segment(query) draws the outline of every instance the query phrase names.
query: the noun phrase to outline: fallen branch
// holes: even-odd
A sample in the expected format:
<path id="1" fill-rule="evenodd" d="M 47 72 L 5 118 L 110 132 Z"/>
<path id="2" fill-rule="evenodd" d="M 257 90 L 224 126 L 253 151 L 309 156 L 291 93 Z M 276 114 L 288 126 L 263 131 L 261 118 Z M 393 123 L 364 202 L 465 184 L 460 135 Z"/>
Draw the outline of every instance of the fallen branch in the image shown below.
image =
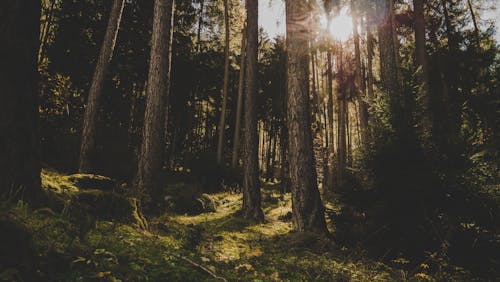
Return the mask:
<path id="1" fill-rule="evenodd" d="M 182 256 L 180 256 L 180 258 L 198 268 L 202 270 L 212 276 L 213 278 L 222 280 L 223 281 L 228 282 L 228 280 L 223 277 L 217 275 L 209 269 L 197 263 L 186 257 Z"/>

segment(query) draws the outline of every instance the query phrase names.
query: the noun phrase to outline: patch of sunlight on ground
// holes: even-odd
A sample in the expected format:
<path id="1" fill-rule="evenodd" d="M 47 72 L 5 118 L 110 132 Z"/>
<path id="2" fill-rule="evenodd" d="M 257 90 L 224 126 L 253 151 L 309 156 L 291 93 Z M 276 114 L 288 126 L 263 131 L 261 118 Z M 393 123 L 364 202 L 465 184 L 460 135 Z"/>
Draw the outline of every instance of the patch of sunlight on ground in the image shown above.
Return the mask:
<path id="1" fill-rule="evenodd" d="M 272 184 L 264 184 L 262 190 L 263 198 L 268 200 L 263 200 L 263 207 L 266 222 L 262 224 L 249 221 L 238 217 L 233 214 L 241 208 L 241 194 L 222 193 L 212 194 L 211 196 L 217 203 L 217 211 L 194 216 L 182 215 L 174 215 L 171 219 L 182 224 L 187 224 L 200 225 L 206 230 L 206 234 L 198 247 L 199 252 L 204 256 L 210 257 L 214 260 L 220 262 L 228 262 L 235 261 L 245 258 L 258 257 L 263 255 L 261 241 L 270 239 L 273 237 L 289 233 L 292 229 L 291 222 L 280 221 L 280 217 L 286 216 L 291 210 L 291 194 L 281 195 Z"/>
<path id="2" fill-rule="evenodd" d="M 215 212 L 205 213 L 198 215 L 193 216 L 185 215 L 172 215 L 171 219 L 179 223 L 184 224 L 192 224 L 196 225 L 203 224 L 207 224 L 210 222 L 221 219 L 230 215 L 237 211 L 240 207 L 241 200 L 242 198 L 241 194 L 235 194 L 224 192 L 222 193 L 213 194 L 209 195 L 216 201 L 217 206 Z"/>

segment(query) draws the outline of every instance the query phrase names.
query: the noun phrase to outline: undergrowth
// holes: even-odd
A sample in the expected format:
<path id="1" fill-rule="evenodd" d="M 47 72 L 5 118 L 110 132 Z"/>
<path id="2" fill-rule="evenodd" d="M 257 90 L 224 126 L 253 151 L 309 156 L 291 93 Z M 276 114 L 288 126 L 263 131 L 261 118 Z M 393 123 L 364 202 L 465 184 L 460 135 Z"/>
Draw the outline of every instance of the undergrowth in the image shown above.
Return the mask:
<path id="1" fill-rule="evenodd" d="M 142 231 L 133 224 L 116 220 L 96 218 L 86 223 L 75 219 L 66 207 L 57 212 L 50 208 L 33 209 L 24 202 L 3 201 L 0 209 L 3 234 L 1 280 L 22 281 L 270 281 L 426 281 L 449 280 L 440 272 L 431 273 L 423 262 L 420 268 L 409 271 L 397 264 L 389 265 L 369 259 L 359 250 L 340 247 L 331 240 L 311 234 L 293 233 L 290 219 L 291 207 L 290 194 L 280 194 L 276 184 L 263 184 L 263 204 L 266 223 L 258 223 L 238 218 L 241 199 L 239 194 L 224 192 L 209 195 L 216 205 L 215 211 L 194 215 L 169 213 L 149 219 L 150 231 Z M 63 175 L 55 171 L 44 170 L 42 177 L 45 192 L 57 196 L 64 195 L 62 202 L 69 201 L 82 190 L 75 178 Z M 447 276 L 460 280 L 470 280 L 465 272 L 457 276 Z"/>

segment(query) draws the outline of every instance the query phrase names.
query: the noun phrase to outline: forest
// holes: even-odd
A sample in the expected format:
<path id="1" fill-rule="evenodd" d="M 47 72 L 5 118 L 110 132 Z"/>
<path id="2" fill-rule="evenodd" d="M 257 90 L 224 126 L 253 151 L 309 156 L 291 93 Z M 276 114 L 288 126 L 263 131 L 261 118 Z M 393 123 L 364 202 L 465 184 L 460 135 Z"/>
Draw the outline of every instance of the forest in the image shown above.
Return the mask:
<path id="1" fill-rule="evenodd" d="M 497 281 L 500 277 L 500 44 L 498 27 L 500 20 L 485 16 L 500 7 L 496 0 L 57 0 L 1 0 L 0 7 L 0 119 L 0 281 Z M 282 18 L 272 19 L 265 15 L 282 6 Z M 269 21 L 284 32 L 270 33 Z"/>

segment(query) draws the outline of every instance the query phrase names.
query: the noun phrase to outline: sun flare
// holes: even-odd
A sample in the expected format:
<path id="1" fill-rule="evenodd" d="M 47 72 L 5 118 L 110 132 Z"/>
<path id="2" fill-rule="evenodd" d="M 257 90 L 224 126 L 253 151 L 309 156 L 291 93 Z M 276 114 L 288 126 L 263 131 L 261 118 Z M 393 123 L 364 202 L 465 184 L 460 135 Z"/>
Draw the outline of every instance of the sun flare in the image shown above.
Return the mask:
<path id="1" fill-rule="evenodd" d="M 330 27 L 328 27 L 328 22 L 326 16 L 321 18 L 321 23 L 324 29 L 328 29 L 328 34 L 335 39 L 344 42 L 348 40 L 352 35 L 353 29 L 352 18 L 348 13 L 346 8 L 342 9 L 338 15 L 334 16 L 331 20 Z"/>

